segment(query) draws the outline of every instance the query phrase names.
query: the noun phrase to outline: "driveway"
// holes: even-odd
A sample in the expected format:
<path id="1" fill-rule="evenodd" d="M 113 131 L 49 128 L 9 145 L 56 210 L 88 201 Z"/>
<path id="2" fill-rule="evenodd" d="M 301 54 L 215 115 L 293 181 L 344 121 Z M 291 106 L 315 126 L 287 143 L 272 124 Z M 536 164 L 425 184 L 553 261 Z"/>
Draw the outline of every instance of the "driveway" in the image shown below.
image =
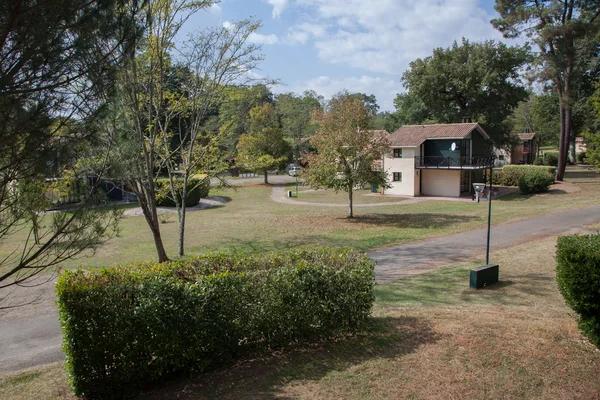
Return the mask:
<path id="1" fill-rule="evenodd" d="M 0 374 L 61 360 L 65 357 L 60 349 L 61 337 L 53 292 L 54 280 L 33 288 L 17 288 L 14 294 L 21 303 L 33 301 L 35 303 L 0 314 Z M 378 282 L 387 282 L 404 277 L 438 268 L 449 263 L 466 261 L 485 254 L 486 228 L 475 230 L 371 252 L 368 255 L 377 261 L 376 278 Z M 492 249 L 503 248 L 553 235 L 580 232 L 589 232 L 585 225 L 600 223 L 600 205 L 562 212 L 551 215 L 494 226 L 491 233 Z"/>

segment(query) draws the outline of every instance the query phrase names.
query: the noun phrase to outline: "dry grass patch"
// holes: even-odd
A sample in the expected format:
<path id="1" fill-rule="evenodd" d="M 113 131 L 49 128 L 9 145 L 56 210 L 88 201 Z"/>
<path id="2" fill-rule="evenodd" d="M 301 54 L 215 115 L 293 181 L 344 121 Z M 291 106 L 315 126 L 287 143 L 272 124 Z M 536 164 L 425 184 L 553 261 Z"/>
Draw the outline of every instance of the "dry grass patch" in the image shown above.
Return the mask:
<path id="1" fill-rule="evenodd" d="M 0 399 L 28 400 L 49 399 L 75 399 L 69 389 L 63 363 L 56 363 L 0 376 Z"/>

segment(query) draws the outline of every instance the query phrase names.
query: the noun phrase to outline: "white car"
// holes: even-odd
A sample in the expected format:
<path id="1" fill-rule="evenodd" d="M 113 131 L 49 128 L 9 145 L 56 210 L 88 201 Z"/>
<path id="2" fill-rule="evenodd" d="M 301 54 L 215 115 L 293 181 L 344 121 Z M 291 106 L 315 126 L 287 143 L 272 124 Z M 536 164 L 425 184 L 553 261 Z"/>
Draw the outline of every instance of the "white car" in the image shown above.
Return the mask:
<path id="1" fill-rule="evenodd" d="M 296 176 L 302 172 L 302 168 L 297 166 L 292 166 L 294 167 L 290 167 L 288 173 L 291 176 Z"/>

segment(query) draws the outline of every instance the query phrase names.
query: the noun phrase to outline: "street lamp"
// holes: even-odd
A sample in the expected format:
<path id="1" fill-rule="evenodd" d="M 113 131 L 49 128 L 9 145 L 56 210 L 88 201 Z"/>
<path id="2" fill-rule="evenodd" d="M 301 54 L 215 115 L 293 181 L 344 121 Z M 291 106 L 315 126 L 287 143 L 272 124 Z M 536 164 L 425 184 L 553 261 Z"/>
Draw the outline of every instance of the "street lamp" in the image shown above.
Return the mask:
<path id="1" fill-rule="evenodd" d="M 489 260 L 490 251 L 491 217 L 491 206 L 493 194 L 492 186 L 493 174 L 493 164 L 490 170 L 490 182 L 487 199 L 488 199 L 488 214 L 487 235 L 486 258 L 486 265 L 476 268 L 470 270 L 470 287 L 477 289 L 498 282 L 499 270 L 499 265 L 490 265 Z M 476 193 L 477 200 L 479 204 L 480 197 L 486 185 L 481 183 L 474 183 L 473 186 Z"/>

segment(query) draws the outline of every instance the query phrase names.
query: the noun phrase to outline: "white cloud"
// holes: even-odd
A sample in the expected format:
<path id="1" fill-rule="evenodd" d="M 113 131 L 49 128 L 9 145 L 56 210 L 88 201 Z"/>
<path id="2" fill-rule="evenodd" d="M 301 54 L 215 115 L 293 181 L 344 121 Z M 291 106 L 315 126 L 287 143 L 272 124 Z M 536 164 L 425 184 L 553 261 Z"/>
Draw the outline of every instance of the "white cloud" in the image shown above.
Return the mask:
<path id="1" fill-rule="evenodd" d="M 273 8 L 272 14 L 273 18 L 277 18 L 281 15 L 282 11 L 286 8 L 288 4 L 288 0 L 266 0 Z"/>
<path id="2" fill-rule="evenodd" d="M 211 14 L 216 15 L 220 15 L 222 14 L 222 10 L 220 6 L 218 4 L 214 4 L 208 8 L 208 13 Z"/>
<path id="3" fill-rule="evenodd" d="M 313 38 L 319 59 L 325 62 L 359 68 L 372 72 L 390 74 L 400 76 L 408 67 L 409 61 L 430 55 L 435 47 L 449 47 L 454 40 L 460 40 L 463 36 L 472 41 L 478 41 L 486 39 L 501 39 L 501 34 L 495 30 L 489 22 L 492 16 L 478 6 L 478 0 L 297 0 L 297 4 L 309 10 L 307 14 L 312 16 L 309 23 L 301 23 L 288 30 L 288 42 L 294 44 L 304 44 Z M 322 28 L 316 33 L 306 29 L 306 25 Z"/>
<path id="4" fill-rule="evenodd" d="M 313 90 L 328 99 L 333 95 L 338 92 L 345 89 L 352 93 L 357 93 L 374 94 L 376 98 L 381 111 L 390 111 L 394 110 L 393 101 L 397 94 L 403 90 L 401 83 L 397 80 L 383 78 L 364 75 L 359 77 L 332 78 L 327 76 L 322 76 L 302 82 L 296 82 L 293 87 L 279 86 L 274 88 L 275 92 L 280 93 L 292 91 L 300 94 L 306 90 Z"/>
<path id="5" fill-rule="evenodd" d="M 248 36 L 248 40 L 252 43 L 259 44 L 263 44 L 270 45 L 278 43 L 278 39 L 277 35 L 273 34 L 269 34 L 267 35 L 254 32 L 253 32 Z"/>

